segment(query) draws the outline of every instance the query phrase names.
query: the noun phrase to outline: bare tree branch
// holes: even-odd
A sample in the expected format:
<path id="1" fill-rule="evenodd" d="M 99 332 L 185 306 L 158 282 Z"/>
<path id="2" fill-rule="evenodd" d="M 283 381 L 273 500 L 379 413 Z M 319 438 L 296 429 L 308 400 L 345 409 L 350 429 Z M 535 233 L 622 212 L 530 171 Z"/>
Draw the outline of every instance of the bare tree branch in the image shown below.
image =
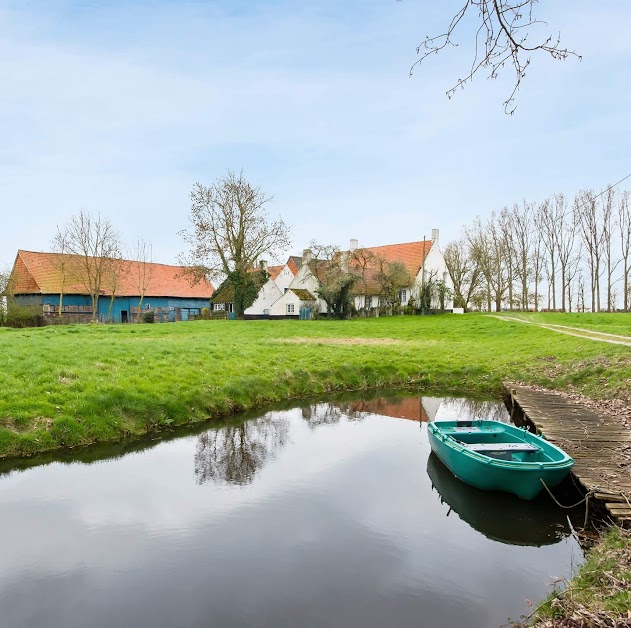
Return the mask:
<path id="1" fill-rule="evenodd" d="M 488 72 L 488 78 L 497 78 L 501 70 L 507 66 L 512 67 L 514 72 L 514 86 L 504 105 L 505 113 L 512 114 L 515 110 L 515 98 L 531 61 L 531 53 L 545 53 L 557 60 L 563 60 L 569 57 L 582 58 L 576 52 L 561 46 L 560 34 L 554 35 L 548 34 L 536 41 L 531 42 L 531 38 L 536 37 L 538 28 L 546 23 L 534 17 L 534 9 L 539 0 L 467 0 L 464 4 L 453 16 L 446 31 L 439 35 L 426 37 L 415 50 L 420 57 L 411 67 L 410 74 L 430 56 L 437 54 L 445 48 L 458 46 L 455 40 L 456 31 L 467 15 L 477 12 L 478 26 L 475 37 L 474 57 L 468 73 L 445 92 L 450 99 L 457 90 L 465 87 L 481 69 Z"/>

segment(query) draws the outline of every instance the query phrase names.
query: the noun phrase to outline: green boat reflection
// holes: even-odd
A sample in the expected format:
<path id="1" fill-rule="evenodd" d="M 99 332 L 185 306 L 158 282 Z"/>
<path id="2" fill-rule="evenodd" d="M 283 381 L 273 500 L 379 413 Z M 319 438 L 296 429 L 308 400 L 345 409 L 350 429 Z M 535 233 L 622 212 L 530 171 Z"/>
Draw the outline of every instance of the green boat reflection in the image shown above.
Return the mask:
<path id="1" fill-rule="evenodd" d="M 565 511 L 556 506 L 545 493 L 528 502 L 506 493 L 479 490 L 466 484 L 454 476 L 435 454 L 431 452 L 427 465 L 427 473 L 442 502 L 446 503 L 450 509 L 448 513 L 455 512 L 461 519 L 488 538 L 506 544 L 528 546 L 539 546 L 555 544 L 572 533 L 572 527 Z"/>

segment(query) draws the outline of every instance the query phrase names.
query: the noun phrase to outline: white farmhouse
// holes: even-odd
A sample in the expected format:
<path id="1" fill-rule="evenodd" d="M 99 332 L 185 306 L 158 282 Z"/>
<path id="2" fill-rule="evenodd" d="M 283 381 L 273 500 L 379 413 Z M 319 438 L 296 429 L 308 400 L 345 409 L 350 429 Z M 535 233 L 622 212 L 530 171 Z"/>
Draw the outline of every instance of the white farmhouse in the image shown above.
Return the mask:
<path id="1" fill-rule="evenodd" d="M 272 304 L 280 298 L 287 291 L 295 276 L 299 271 L 302 262 L 300 257 L 290 256 L 286 264 L 275 266 L 267 266 L 264 261 L 263 264 L 269 275 L 269 279 L 261 289 L 254 303 L 244 311 L 244 318 L 264 318 L 270 316 Z"/>
<path id="2" fill-rule="evenodd" d="M 361 277 L 354 288 L 355 308 L 370 310 L 379 307 L 382 287 L 377 279 L 380 265 L 380 260 L 387 263 L 398 262 L 404 265 L 413 280 L 409 286 L 400 290 L 399 297 L 402 305 L 406 305 L 413 299 L 417 304 L 420 290 L 429 281 L 442 281 L 450 291 L 454 288 L 439 246 L 439 229 L 432 229 L 432 240 L 422 240 L 413 242 L 364 248 L 359 248 L 357 240 L 352 240 L 349 252 L 351 270 Z M 452 309 L 453 303 L 451 299 L 445 303 L 445 309 Z M 434 302 L 431 307 L 439 307 L 439 303 Z"/>

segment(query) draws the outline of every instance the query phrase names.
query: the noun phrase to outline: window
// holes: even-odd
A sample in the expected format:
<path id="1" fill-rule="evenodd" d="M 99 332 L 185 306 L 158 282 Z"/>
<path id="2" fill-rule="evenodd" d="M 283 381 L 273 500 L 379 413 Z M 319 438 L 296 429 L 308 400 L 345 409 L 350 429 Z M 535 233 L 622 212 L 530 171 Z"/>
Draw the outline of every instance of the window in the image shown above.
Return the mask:
<path id="1" fill-rule="evenodd" d="M 366 296 L 365 299 L 365 307 L 368 309 L 372 307 L 372 297 L 370 296 Z"/>
<path id="2" fill-rule="evenodd" d="M 284 293 L 286 293 L 289 289 L 290 288 L 286 287 L 284 289 Z"/>
<path id="3" fill-rule="evenodd" d="M 294 314 L 295 312 L 295 305 L 292 303 L 288 303 L 286 307 L 286 310 L 287 314 Z"/>
<path id="4" fill-rule="evenodd" d="M 144 305 L 144 309 L 146 310 L 150 310 L 151 308 L 151 307 L 150 303 L 145 303 Z"/>
<path id="5" fill-rule="evenodd" d="M 405 290 L 401 290 L 400 293 L 400 299 L 401 303 L 406 303 L 407 301 L 407 291 Z"/>

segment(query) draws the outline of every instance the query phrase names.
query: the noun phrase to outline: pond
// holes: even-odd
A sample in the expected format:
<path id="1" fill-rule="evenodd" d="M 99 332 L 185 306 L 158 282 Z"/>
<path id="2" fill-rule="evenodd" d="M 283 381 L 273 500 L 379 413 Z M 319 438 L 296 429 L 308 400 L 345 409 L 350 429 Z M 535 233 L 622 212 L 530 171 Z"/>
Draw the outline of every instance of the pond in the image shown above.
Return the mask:
<path id="1" fill-rule="evenodd" d="M 507 496 L 483 493 L 461 484 L 429 451 L 426 420 L 485 417 L 509 420 L 501 403 L 417 396 L 319 403 L 271 412 L 179 437 L 136 446 L 137 451 L 102 459 L 91 450 L 51 463 L 22 470 L 0 468 L 0 623 L 4 628 L 167 627 L 403 627 L 407 626 L 489 628 L 517 618 L 548 593 L 553 579 L 569 576 L 582 560 L 582 552 L 572 532 L 572 521 L 545 495 L 530 503 Z"/>

